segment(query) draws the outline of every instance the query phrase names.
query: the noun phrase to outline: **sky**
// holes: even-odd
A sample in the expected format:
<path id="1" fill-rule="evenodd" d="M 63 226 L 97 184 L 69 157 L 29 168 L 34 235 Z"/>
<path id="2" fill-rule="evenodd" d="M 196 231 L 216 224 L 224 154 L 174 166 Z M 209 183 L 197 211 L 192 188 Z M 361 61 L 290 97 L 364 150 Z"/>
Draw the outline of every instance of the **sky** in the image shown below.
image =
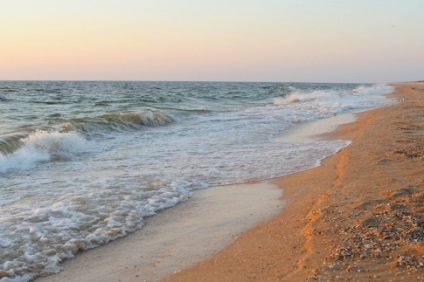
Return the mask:
<path id="1" fill-rule="evenodd" d="M 103 80 L 172 81 L 262 81 L 285 82 L 386 82 L 424 80 L 424 0 L 200 0 L 0 0 L 0 80 Z"/>

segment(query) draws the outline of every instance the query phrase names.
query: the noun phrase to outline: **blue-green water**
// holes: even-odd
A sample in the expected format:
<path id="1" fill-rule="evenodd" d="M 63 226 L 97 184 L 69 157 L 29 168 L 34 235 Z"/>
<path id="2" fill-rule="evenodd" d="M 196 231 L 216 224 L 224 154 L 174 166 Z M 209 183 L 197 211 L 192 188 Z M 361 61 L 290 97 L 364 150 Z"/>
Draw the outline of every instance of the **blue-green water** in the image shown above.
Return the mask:
<path id="1" fill-rule="evenodd" d="M 266 179 L 307 169 L 318 165 L 321 160 L 347 145 L 348 141 L 317 141 L 294 143 L 276 142 L 277 137 L 283 135 L 286 129 L 305 122 L 334 116 L 343 112 L 381 106 L 389 102 L 382 95 L 392 89 L 386 85 L 257 83 L 181 82 L 13 82 L 2 81 L 0 85 L 0 270 L 7 272 L 9 277 L 0 281 L 26 281 L 40 274 L 60 271 L 59 261 L 74 255 L 77 251 L 92 248 L 123 236 L 143 226 L 143 218 L 188 199 L 195 190 L 218 185 Z"/>

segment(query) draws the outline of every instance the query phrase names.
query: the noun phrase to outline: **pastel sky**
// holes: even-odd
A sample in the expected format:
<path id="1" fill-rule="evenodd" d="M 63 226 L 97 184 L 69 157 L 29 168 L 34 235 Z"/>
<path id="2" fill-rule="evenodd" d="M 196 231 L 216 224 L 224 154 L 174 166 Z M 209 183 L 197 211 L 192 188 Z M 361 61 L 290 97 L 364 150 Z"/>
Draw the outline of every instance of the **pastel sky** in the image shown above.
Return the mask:
<path id="1" fill-rule="evenodd" d="M 191 0 L 0 0 L 0 80 L 160 80 L 324 82 L 388 82 L 424 79 L 424 0 L 418 0 Z"/>

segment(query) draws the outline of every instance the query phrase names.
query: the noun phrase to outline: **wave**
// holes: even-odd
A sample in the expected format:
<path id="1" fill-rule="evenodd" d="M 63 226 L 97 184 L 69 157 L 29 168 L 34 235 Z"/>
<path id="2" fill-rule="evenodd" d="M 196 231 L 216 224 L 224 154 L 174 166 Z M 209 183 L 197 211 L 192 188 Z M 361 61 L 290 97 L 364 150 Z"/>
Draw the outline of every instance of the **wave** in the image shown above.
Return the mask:
<path id="1" fill-rule="evenodd" d="M 274 98 L 273 105 L 286 105 L 296 103 L 309 102 L 329 98 L 339 97 L 356 96 L 368 96 L 379 95 L 390 92 L 394 89 L 392 86 L 385 84 L 375 84 L 373 85 L 361 85 L 354 88 L 350 90 L 342 89 L 315 90 L 307 92 L 303 92 L 293 87 L 288 87 L 291 93 L 285 96 L 281 97 Z"/>
<path id="2" fill-rule="evenodd" d="M 284 97 L 279 97 L 275 98 L 273 104 L 276 105 L 284 105 L 288 104 L 295 103 L 310 101 L 316 100 L 320 98 L 323 98 L 330 97 L 331 93 L 328 92 L 328 91 L 319 90 L 315 91 L 304 93 L 296 91 Z"/>
<path id="3" fill-rule="evenodd" d="M 132 124 L 147 126 L 153 126 L 164 125 L 173 121 L 174 120 L 161 111 L 157 110 L 149 110 L 139 113 L 112 113 L 101 116 L 112 123 L 125 124 L 129 124 L 134 125 Z"/>
<path id="4" fill-rule="evenodd" d="M 90 151 L 88 139 L 97 134 L 101 135 L 106 133 L 119 131 L 138 130 L 146 126 L 151 127 L 163 125 L 173 122 L 173 118 L 158 110 L 147 110 L 137 113 L 111 113 L 96 117 L 77 118 L 69 120 L 58 118 L 51 119 L 49 126 L 42 126 L 38 129 L 29 128 L 9 133 L 0 137 L 0 174 L 10 170 L 24 170 L 34 168 L 37 163 L 60 160 L 67 160 L 72 158 L 82 152 Z"/>
<path id="5" fill-rule="evenodd" d="M 3 173 L 10 170 L 23 170 L 33 168 L 37 163 L 50 161 L 53 160 L 66 160 L 71 159 L 81 153 L 89 151 L 91 147 L 88 141 L 75 132 L 73 133 L 50 132 L 44 131 L 36 131 L 27 137 L 16 140 L 9 140 L 10 146 L 20 147 L 11 153 L 7 154 L 0 153 L 0 172 Z"/>
<path id="6" fill-rule="evenodd" d="M 352 94 L 357 95 L 374 95 L 384 93 L 388 93 L 393 91 L 394 87 L 390 85 L 384 84 L 374 84 L 376 85 L 369 86 L 365 86 L 363 85 L 359 86 L 352 90 Z"/>
<path id="7" fill-rule="evenodd" d="M 1 89 L 0 87 L 0 91 L 4 92 L 5 93 L 14 93 L 18 92 L 18 91 L 12 88 L 8 87 L 2 87 Z"/>
<path id="8" fill-rule="evenodd" d="M 274 98 L 273 102 L 273 106 L 289 112 L 288 116 L 292 116 L 291 122 L 302 122 L 316 119 L 330 117 L 348 111 L 366 109 L 373 107 L 378 107 L 390 103 L 382 95 L 391 91 L 394 88 L 385 84 L 375 84 L 373 85 L 367 85 L 344 87 L 335 87 L 331 89 L 316 89 L 308 91 L 301 91 L 293 87 L 288 95 L 281 97 Z"/>
<path id="9" fill-rule="evenodd" d="M 1 138 L 0 139 L 0 154 L 5 154 L 3 155 L 11 154 L 22 146 L 22 142 L 20 140 L 26 136 L 23 134 L 17 134 L 15 135 L 6 136 Z"/>
<path id="10" fill-rule="evenodd" d="M 62 129 L 63 132 L 67 132 L 76 131 L 88 134 L 95 133 L 105 133 L 111 131 L 120 131 L 140 129 L 144 127 L 152 127 L 165 125 L 174 121 L 174 119 L 159 110 L 146 110 L 136 113 L 113 113 L 107 114 L 97 117 L 93 117 L 77 118 L 69 120 L 60 120 L 63 122 Z"/>

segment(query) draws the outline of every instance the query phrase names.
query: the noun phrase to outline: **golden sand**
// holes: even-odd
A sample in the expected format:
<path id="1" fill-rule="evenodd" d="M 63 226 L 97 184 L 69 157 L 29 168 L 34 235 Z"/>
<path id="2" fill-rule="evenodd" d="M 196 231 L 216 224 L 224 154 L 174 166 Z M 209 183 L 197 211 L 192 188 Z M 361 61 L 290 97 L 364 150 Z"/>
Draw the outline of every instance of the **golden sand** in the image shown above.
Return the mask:
<path id="1" fill-rule="evenodd" d="M 424 97 L 424 82 L 394 84 L 397 90 L 390 96 L 399 100 L 398 104 L 361 113 L 356 122 L 342 126 L 335 132 L 327 134 L 328 138 L 352 140 L 352 144 L 324 161 L 323 165 L 314 169 L 274 180 L 284 191 L 284 200 L 288 204 L 277 217 L 243 234 L 228 247 L 211 258 L 164 280 L 169 281 L 331 281 L 339 280 L 370 281 L 411 281 L 424 280 Z"/>
<path id="2" fill-rule="evenodd" d="M 147 224 L 145 228 L 129 236 L 88 252 L 84 252 L 64 263 L 64 271 L 58 274 L 38 279 L 39 281 L 155 281 L 175 271 L 202 260 L 194 266 L 163 279 L 167 281 L 335 281 L 343 280 L 364 281 L 424 281 L 424 82 L 396 84 L 396 92 L 390 95 L 400 102 L 395 105 L 361 113 L 356 122 L 340 126 L 337 131 L 326 134 L 326 138 L 351 140 L 352 144 L 324 161 L 322 166 L 306 171 L 273 180 L 283 191 L 284 208 L 277 216 L 238 236 L 239 231 L 231 231 L 230 227 L 241 220 L 229 220 L 227 212 L 215 216 L 220 218 L 216 223 L 218 233 L 212 230 L 210 222 L 200 229 L 196 224 L 187 235 L 182 235 L 182 241 L 176 242 L 176 235 L 172 223 L 177 220 L 179 224 L 193 224 L 199 221 L 196 215 L 206 211 L 197 210 L 200 199 L 189 201 L 151 218 L 164 224 Z M 205 253 L 198 247 L 211 240 L 205 239 L 196 244 L 190 237 L 200 238 L 206 234 L 221 242 L 223 237 L 217 236 L 223 231 L 232 238 L 237 237 L 228 247 L 215 253 L 220 248 L 207 248 Z M 208 201 L 215 199 L 216 208 L 228 211 L 217 204 L 225 204 L 222 199 L 231 199 L 231 209 L 235 209 L 238 196 L 231 196 L 222 189 L 212 190 L 196 195 Z M 281 202 L 273 202 L 268 199 L 258 198 L 265 190 L 255 190 L 252 197 L 254 202 L 263 201 L 266 207 L 272 202 L 277 208 L 283 206 Z M 194 214 L 192 220 L 181 222 L 181 214 Z M 290 138 L 305 138 L 297 133 Z M 250 217 L 251 209 L 247 212 L 239 212 Z M 192 250 L 201 251 L 193 256 Z"/>

